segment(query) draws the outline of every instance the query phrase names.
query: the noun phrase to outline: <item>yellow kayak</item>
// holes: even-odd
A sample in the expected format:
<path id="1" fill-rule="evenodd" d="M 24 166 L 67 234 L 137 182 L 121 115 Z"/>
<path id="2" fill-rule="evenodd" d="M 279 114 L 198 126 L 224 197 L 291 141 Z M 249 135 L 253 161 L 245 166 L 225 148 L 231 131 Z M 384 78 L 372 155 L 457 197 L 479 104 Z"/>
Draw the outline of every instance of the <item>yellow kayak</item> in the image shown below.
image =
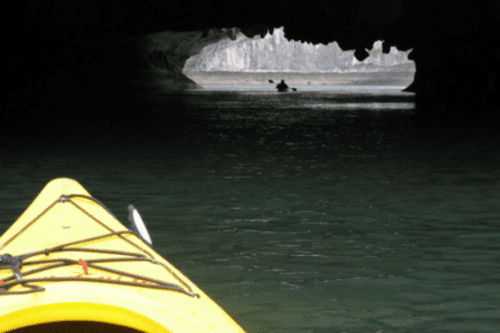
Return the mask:
<path id="1" fill-rule="evenodd" d="M 132 229 L 128 229 L 102 204 L 88 193 L 77 181 L 67 178 L 57 178 L 48 183 L 32 203 L 18 219 L 0 238 L 0 332 L 111 332 L 192 333 L 244 333 L 243 329 L 220 307 L 208 296 L 170 263 L 153 250 L 148 232 L 134 206 L 129 206 Z"/>

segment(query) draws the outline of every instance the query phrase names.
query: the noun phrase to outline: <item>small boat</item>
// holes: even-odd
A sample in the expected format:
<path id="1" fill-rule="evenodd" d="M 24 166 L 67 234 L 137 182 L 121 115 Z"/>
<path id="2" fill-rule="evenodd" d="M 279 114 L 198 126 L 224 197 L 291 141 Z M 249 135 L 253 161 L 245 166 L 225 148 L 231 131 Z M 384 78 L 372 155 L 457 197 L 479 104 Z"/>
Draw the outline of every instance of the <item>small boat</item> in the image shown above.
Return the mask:
<path id="1" fill-rule="evenodd" d="M 285 83 L 283 79 L 276 87 L 279 93 L 280 92 L 288 92 L 289 88 Z M 273 80 L 269 80 L 269 83 L 275 84 Z M 294 91 L 297 91 L 297 88 L 290 88 Z"/>
<path id="2" fill-rule="evenodd" d="M 146 227 L 135 206 L 129 206 L 132 227 L 128 229 L 98 200 L 90 195 L 77 181 L 67 178 L 57 178 L 48 183 L 31 204 L 0 238 L 0 332 L 88 332 L 209 333 L 246 333 L 235 321 L 206 294 L 176 268 L 152 248 L 152 242 Z"/>
<path id="3" fill-rule="evenodd" d="M 281 83 L 279 83 L 276 87 L 279 92 L 287 92 L 289 89 L 288 85 L 285 84 L 284 80 L 282 80 Z"/>

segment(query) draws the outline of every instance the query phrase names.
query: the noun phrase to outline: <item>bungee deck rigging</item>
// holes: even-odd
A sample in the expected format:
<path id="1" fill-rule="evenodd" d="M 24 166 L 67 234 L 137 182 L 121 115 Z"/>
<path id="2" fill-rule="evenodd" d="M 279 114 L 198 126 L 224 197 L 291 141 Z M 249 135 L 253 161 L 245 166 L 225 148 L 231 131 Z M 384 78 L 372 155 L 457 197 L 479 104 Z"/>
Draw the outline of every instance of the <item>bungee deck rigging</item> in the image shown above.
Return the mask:
<path id="1" fill-rule="evenodd" d="M 8 240 L 0 246 L 0 250 L 20 235 L 58 203 L 70 203 L 93 220 L 110 231 L 110 233 L 63 244 L 42 250 L 13 256 L 8 253 L 0 256 L 0 269 L 12 269 L 13 275 L 4 278 L 3 283 L 0 287 L 0 295 L 17 295 L 45 291 L 45 287 L 28 284 L 35 282 L 49 282 L 72 281 L 93 282 L 126 285 L 143 288 L 160 289 L 179 292 L 195 298 L 201 297 L 192 291 L 191 287 L 179 277 L 166 265 L 154 259 L 150 252 L 123 236 L 125 234 L 133 234 L 140 237 L 136 231 L 115 231 L 76 203 L 72 198 L 80 198 L 90 200 L 96 203 L 106 210 L 109 214 L 116 218 L 105 205 L 98 200 L 90 196 L 79 194 L 71 194 L 69 195 L 62 195 Z M 97 253 L 130 256 L 126 258 L 109 258 L 85 260 L 88 266 L 95 269 L 128 277 L 156 283 L 156 285 L 147 284 L 98 278 L 64 277 L 25 279 L 26 276 L 48 270 L 65 266 L 80 265 L 79 261 L 68 258 L 64 258 L 30 261 L 25 260 L 35 256 L 52 254 L 59 252 L 78 252 Z M 161 266 L 183 286 L 168 283 L 149 277 L 96 265 L 96 263 L 113 262 L 123 262 L 125 261 L 144 261 Z M 69 246 L 106 238 L 117 236 L 146 254 L 122 251 L 96 249 L 90 248 L 69 247 Z M 25 266 L 55 263 L 53 264 L 21 273 L 21 268 Z M 10 291 L 15 285 L 22 285 L 30 290 Z"/>

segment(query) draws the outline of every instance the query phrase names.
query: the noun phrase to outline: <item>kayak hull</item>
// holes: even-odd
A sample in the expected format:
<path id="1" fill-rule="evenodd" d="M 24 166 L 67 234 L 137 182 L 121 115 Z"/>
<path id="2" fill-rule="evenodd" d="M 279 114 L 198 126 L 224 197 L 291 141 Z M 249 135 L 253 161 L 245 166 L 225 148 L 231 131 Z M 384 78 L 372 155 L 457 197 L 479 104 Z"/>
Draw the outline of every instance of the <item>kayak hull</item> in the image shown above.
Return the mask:
<path id="1" fill-rule="evenodd" d="M 0 267 L 0 333 L 36 325 L 66 323 L 74 321 L 124 326 L 131 330 L 168 333 L 191 332 L 207 333 L 211 332 L 244 333 L 243 329 L 207 295 L 175 267 L 155 251 L 134 232 L 129 231 L 107 208 L 90 195 L 77 181 L 66 178 L 59 178 L 50 182 L 20 217 L 0 238 L 0 255 L 10 254 L 15 259 L 24 258 L 16 276 L 14 265 Z"/>

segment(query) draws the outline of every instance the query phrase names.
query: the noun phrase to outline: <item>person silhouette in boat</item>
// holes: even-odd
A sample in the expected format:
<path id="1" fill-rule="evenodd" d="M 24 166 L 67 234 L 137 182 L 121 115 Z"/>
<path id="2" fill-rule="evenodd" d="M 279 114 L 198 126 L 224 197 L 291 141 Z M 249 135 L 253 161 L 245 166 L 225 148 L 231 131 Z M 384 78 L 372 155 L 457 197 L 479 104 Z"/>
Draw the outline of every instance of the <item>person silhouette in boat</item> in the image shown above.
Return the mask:
<path id="1" fill-rule="evenodd" d="M 280 84 L 279 82 L 279 84 L 275 87 L 279 90 L 277 91 L 283 92 L 288 91 L 288 87 L 289 88 L 284 81 L 283 79 Z"/>

